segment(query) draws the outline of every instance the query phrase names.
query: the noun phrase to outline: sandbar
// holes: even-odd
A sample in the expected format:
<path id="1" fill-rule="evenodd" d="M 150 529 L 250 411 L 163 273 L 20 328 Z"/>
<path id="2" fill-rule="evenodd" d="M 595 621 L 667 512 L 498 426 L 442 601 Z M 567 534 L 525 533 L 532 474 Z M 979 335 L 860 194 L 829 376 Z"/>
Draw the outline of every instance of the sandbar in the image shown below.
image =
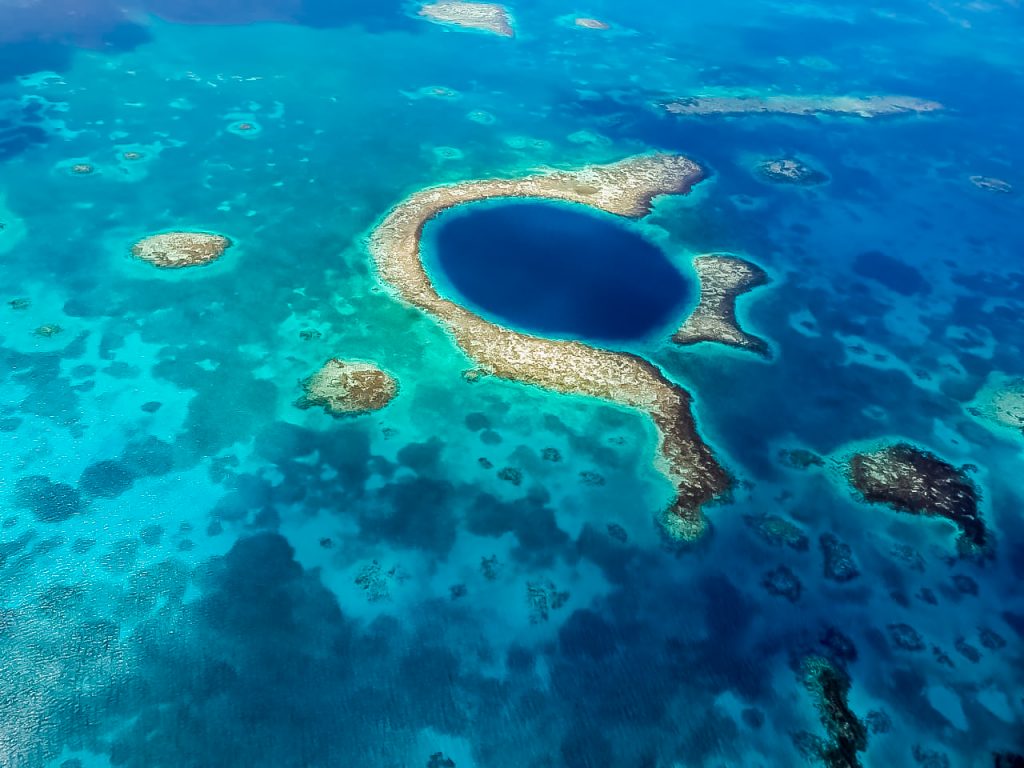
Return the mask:
<path id="1" fill-rule="evenodd" d="M 222 235 L 199 232 L 183 232 L 179 231 L 153 235 L 142 239 L 135 243 L 131 250 L 135 257 L 161 268 L 174 269 L 204 265 L 216 260 L 232 245 L 230 239 Z"/>
<path id="2" fill-rule="evenodd" d="M 499 4 L 489 3 L 465 2 L 461 0 L 443 0 L 445 1 L 426 4 L 420 8 L 419 15 L 433 22 L 478 30 L 495 34 L 505 37 L 514 37 L 514 31 L 509 13 L 505 7 Z"/>
<path id="3" fill-rule="evenodd" d="M 769 113 L 804 116 L 823 115 L 846 116 L 865 118 L 933 112 L 944 108 L 939 102 L 904 96 L 810 96 L 779 95 L 775 96 L 698 96 L 674 100 L 663 104 L 663 108 L 670 113 L 683 116 L 761 114 Z"/>
<path id="4" fill-rule="evenodd" d="M 654 197 L 667 194 L 684 194 L 705 175 L 700 166 L 683 156 L 668 154 L 634 156 L 613 164 L 592 166 L 573 171 L 551 171 L 518 178 L 480 180 L 433 187 L 414 193 L 389 211 L 370 234 L 368 246 L 382 280 L 400 299 L 434 317 L 445 326 L 461 349 L 486 373 L 563 393 L 594 397 L 640 410 L 650 415 L 659 433 L 659 467 L 675 486 L 676 496 L 665 517 L 666 528 L 675 539 L 697 539 L 707 526 L 701 506 L 728 491 L 730 478 L 701 437 L 691 411 L 691 396 L 664 375 L 658 367 L 634 354 L 599 349 L 578 341 L 556 340 L 529 335 L 497 326 L 438 294 L 421 261 L 421 240 L 425 224 L 446 209 L 466 203 L 495 198 L 528 197 L 580 203 L 623 217 L 640 218 L 649 213 Z"/>
<path id="5" fill-rule="evenodd" d="M 700 280 L 700 296 L 698 305 L 672 337 L 673 342 L 682 345 L 689 345 L 701 342 L 713 342 L 740 349 L 748 350 L 765 357 L 770 357 L 770 348 L 764 340 L 746 332 L 741 328 L 736 316 L 736 298 L 746 292 L 770 282 L 769 275 L 758 266 L 737 257 L 724 255 L 703 255 L 695 258 L 693 263 Z"/>

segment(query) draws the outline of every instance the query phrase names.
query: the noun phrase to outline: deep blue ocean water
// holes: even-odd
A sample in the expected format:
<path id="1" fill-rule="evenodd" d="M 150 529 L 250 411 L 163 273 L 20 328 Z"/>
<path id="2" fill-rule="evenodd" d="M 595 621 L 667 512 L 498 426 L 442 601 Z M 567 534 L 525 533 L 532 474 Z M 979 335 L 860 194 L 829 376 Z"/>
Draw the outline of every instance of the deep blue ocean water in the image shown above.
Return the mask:
<path id="1" fill-rule="evenodd" d="M 430 246 L 427 263 L 436 284 L 453 288 L 458 301 L 501 325 L 556 338 L 582 338 L 600 344 L 618 340 L 642 339 L 679 321 L 691 290 L 679 268 L 654 244 L 609 216 L 597 216 L 582 206 L 507 202 L 495 205 L 479 204 L 453 210 L 427 229 Z"/>
<path id="2" fill-rule="evenodd" d="M 0 6 L 0 768 L 372 766 L 551 767 L 814 765 L 798 747 L 826 733 L 797 670 L 807 654 L 830 654 L 850 675 L 850 708 L 872 724 L 862 766 L 993 767 L 995 752 L 1024 751 L 1024 435 L 977 417 L 969 409 L 990 381 L 1024 376 L 1023 11 L 1011 2 L 733 3 L 681 7 L 663 0 L 511 3 L 518 35 L 510 40 L 423 23 L 402 4 L 264 0 L 257 3 L 57 1 Z M 728 251 L 760 263 L 775 280 L 739 302 L 744 325 L 773 344 L 773 361 L 707 345 L 679 349 L 656 331 L 631 344 L 692 393 L 699 429 L 740 483 L 729 501 L 707 509 L 712 531 L 693 548 L 667 546 L 655 520 L 672 490 L 653 464 L 656 434 L 639 413 L 489 378 L 470 384 L 461 375 L 470 364 L 436 323 L 381 290 L 364 238 L 391 205 L 427 185 L 614 160 L 651 149 L 685 152 L 711 172 L 688 198 L 663 198 L 635 229 L 687 276 L 692 255 Z M 952 528 L 859 503 L 832 462 L 852 448 L 894 438 L 913 440 L 956 464 L 973 464 L 996 554 L 982 562 L 957 557 Z M 886 120 L 760 116 L 669 119 L 651 103 L 707 90 L 726 93 L 903 94 L 942 101 L 943 113 Z M 401 381 L 400 395 L 382 412 L 349 420 L 295 407 L 301 381 L 332 356 L 376 361 Z M 166 274 L 129 258 L 130 244 L 153 231 L 191 228 L 226 233 L 236 244 L 221 261 L 190 273 Z M 805 188 L 767 185 L 753 170 L 762 158 L 797 154 L 829 174 L 829 184 Z M 806 535 L 806 549 L 772 545 L 749 522 L 764 514 L 783 516 Z M 843 583 L 825 576 L 826 549 L 846 544 L 858 575 Z M 779 449 L 814 449 L 827 465 L 801 472 L 778 460 Z M 763 586 L 781 565 L 801 584 L 794 602 Z M 1005 178 L 1016 190 L 998 195 L 974 187 L 971 174 Z M 921 638 L 918 651 L 895 645 L 891 628 L 906 624 Z M 577 14 L 609 21 L 606 34 L 572 26 Z"/>

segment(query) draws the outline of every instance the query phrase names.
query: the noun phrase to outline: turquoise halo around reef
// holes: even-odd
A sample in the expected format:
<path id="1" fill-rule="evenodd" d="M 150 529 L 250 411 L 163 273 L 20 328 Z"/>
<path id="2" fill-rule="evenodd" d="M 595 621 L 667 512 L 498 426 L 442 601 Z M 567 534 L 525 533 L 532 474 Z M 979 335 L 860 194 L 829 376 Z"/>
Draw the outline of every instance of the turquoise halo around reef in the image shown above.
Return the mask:
<path id="1" fill-rule="evenodd" d="M 51 0 L 0 6 L 0 768 L 641 768 L 793 767 L 1004 768 L 1024 765 L 1024 326 L 1024 121 L 1020 7 L 1002 0 L 699 4 L 542 0 L 490 4 L 264 0 L 249 2 Z M 489 376 L 432 317 L 402 302 L 378 274 L 367 240 L 394 207 L 425 188 L 603 164 L 655 151 L 689 156 L 707 172 L 687 195 L 663 195 L 637 220 L 535 198 L 457 205 L 424 226 L 423 266 L 442 295 L 513 330 L 593 345 L 647 361 L 688 395 L 698 433 L 730 475 L 732 489 L 703 510 L 710 527 L 697 541 L 680 542 L 664 524 L 673 496 L 655 426 L 642 411 Z M 710 341 L 681 346 L 671 336 L 702 301 L 734 310 L 742 329 L 770 343 L 772 359 Z M 738 297 L 701 281 L 699 255 L 741 258 L 770 274 L 771 283 Z M 144 237 L 176 233 L 178 252 L 132 250 Z M 371 398 L 377 369 L 395 380 L 393 398 Z M 348 414 L 343 394 L 375 405 Z M 193 266 L 157 267 L 173 255 L 195 260 Z"/>

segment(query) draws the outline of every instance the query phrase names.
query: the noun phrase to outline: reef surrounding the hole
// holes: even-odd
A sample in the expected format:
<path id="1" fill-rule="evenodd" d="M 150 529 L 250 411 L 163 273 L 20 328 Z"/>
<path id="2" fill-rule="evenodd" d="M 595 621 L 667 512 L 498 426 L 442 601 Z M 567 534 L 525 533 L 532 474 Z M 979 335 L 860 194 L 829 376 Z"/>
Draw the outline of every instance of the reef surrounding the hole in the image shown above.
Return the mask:
<path id="1" fill-rule="evenodd" d="M 754 96 L 702 95 L 667 101 L 661 105 L 667 113 L 683 116 L 761 114 L 770 113 L 803 116 L 826 115 L 867 118 L 912 114 L 930 113 L 943 109 L 943 105 L 938 102 L 907 96 L 816 96 L 782 95 Z"/>
<path id="2" fill-rule="evenodd" d="M 736 301 L 740 295 L 770 282 L 770 278 L 764 270 L 752 263 L 734 256 L 719 254 L 697 256 L 692 262 L 700 280 L 700 296 L 698 305 L 672 336 L 673 342 L 680 345 L 690 345 L 702 342 L 710 342 L 750 351 L 765 357 L 770 357 L 770 348 L 766 341 L 743 330 L 736 316 Z"/>
<path id="3" fill-rule="evenodd" d="M 492 3 L 465 2 L 461 0 L 445 0 L 445 1 L 426 4 L 420 7 L 419 15 L 436 23 L 478 30 L 506 37 L 514 37 L 514 30 L 509 12 L 503 5 Z"/>
<path id="4" fill-rule="evenodd" d="M 386 406 L 397 395 L 398 383 L 393 376 L 372 363 L 334 358 L 327 361 L 318 371 L 303 382 L 304 395 L 296 404 L 303 408 L 321 406 L 329 413 L 336 416 L 357 415 L 378 410 Z"/>
<path id="5" fill-rule="evenodd" d="M 623 217 L 640 218 L 649 213 L 654 197 L 667 194 L 684 194 L 705 175 L 701 167 L 684 156 L 671 154 L 638 155 L 612 164 L 588 166 L 574 171 L 554 171 L 515 178 L 471 181 L 434 187 L 415 193 L 389 211 L 370 234 L 369 247 L 381 278 L 404 301 L 430 314 L 446 327 L 462 350 L 488 373 L 567 394 L 591 396 L 649 413 L 659 432 L 659 466 L 676 488 L 676 498 L 662 521 L 672 538 L 687 540 L 698 538 L 707 525 L 701 507 L 728 491 L 731 479 L 699 434 L 691 410 L 691 395 L 667 378 L 658 367 L 637 355 L 599 349 L 577 341 L 557 340 L 524 334 L 494 324 L 438 294 L 422 264 L 420 250 L 424 224 L 446 209 L 466 203 L 494 198 L 528 197 L 581 203 Z"/>
<path id="6" fill-rule="evenodd" d="M 174 269 L 204 265 L 219 259 L 232 244 L 230 239 L 222 235 L 200 232 L 188 232 L 181 231 L 157 234 L 141 239 L 132 246 L 132 254 L 137 258 L 164 269 Z"/>
<path id="7" fill-rule="evenodd" d="M 990 551 L 991 541 L 979 508 L 979 490 L 963 469 L 956 467 L 935 455 L 908 443 L 900 442 L 872 450 L 854 453 L 847 461 L 848 480 L 851 486 L 868 502 L 884 504 L 898 511 L 919 516 L 941 517 L 953 523 L 960 531 L 958 547 L 962 554 L 980 554 Z"/>

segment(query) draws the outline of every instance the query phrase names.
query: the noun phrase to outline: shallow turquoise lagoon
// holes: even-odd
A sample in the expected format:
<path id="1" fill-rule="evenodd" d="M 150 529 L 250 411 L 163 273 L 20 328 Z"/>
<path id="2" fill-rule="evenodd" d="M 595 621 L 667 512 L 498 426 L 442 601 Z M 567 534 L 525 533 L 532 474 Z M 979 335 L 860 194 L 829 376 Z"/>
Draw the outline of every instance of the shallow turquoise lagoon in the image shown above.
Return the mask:
<path id="1" fill-rule="evenodd" d="M 891 768 L 1019 766 L 1024 747 L 1024 486 L 1024 438 L 1018 425 L 991 420 L 988 394 L 1024 376 L 1024 160 L 1019 8 L 1009 3 L 738 3 L 685 7 L 663 1 L 512 2 L 513 39 L 424 22 L 413 5 L 289 0 L 210 4 L 182 1 L 0 3 L 0 768 L 241 767 L 577 768 L 856 765 Z M 659 521 L 674 490 L 656 465 L 658 434 L 638 411 L 468 372 L 475 367 L 434 318 L 400 302 L 376 274 L 366 237 L 393 206 L 424 187 L 614 161 L 652 150 L 686 153 L 709 171 L 690 195 L 658 198 L 649 217 L 613 225 L 656 249 L 683 282 L 669 307 L 620 345 L 650 361 L 692 395 L 697 428 L 736 481 L 730 495 L 706 509 L 710 532 L 687 546 L 670 539 Z M 952 525 L 862 503 L 844 480 L 841 463 L 851 450 L 907 439 L 968 470 L 994 543 L 991 557 L 961 557 Z M 668 337 L 696 301 L 695 255 L 729 253 L 761 265 L 774 281 L 737 301 L 742 326 L 772 343 L 773 360 L 711 344 L 677 347 Z M 712 95 L 905 95 L 943 102 L 940 112 L 882 118 L 771 115 L 669 117 L 659 105 L 676 97 Z M 399 379 L 399 395 L 383 410 L 350 419 L 296 406 L 304 380 L 332 357 L 374 362 Z M 130 256 L 138 238 L 173 229 L 224 233 L 234 244 L 206 267 L 165 272 Z M 865 738 L 841 763 L 803 671 L 808 658 L 826 657 L 848 683 L 847 703 Z M 755 170 L 764 159 L 799 156 L 829 176 L 821 186 L 771 185 Z M 576 26 L 578 16 L 606 20 L 607 31 Z M 820 462 L 793 462 L 793 449 L 811 450 Z M 590 326 L 563 334 L 595 339 Z"/>

